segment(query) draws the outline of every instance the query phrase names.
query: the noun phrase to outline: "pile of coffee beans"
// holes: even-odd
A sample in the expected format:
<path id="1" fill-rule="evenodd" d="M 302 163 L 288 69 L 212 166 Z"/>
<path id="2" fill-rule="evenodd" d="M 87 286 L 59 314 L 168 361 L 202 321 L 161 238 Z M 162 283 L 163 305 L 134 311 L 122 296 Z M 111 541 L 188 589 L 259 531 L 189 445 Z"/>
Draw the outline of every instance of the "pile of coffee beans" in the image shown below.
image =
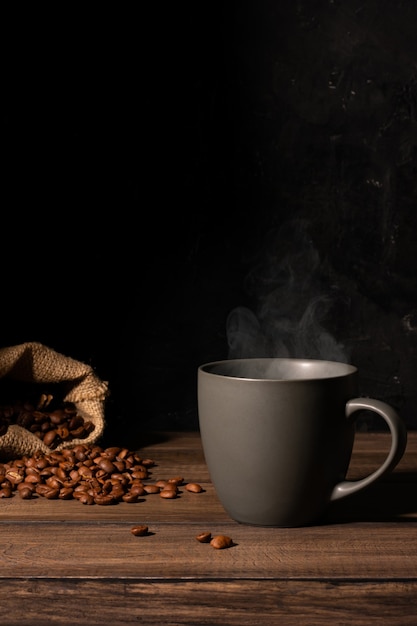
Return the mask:
<path id="1" fill-rule="evenodd" d="M 54 449 L 63 442 L 68 442 L 74 439 L 85 439 L 95 428 L 93 423 L 79 415 L 75 405 L 69 402 L 57 403 L 51 394 L 42 394 L 36 404 L 30 401 L 21 402 L 15 401 L 0 406 L 0 436 L 4 435 L 11 424 L 16 424 L 28 430 L 45 443 L 50 449 Z"/>
<path id="2" fill-rule="evenodd" d="M 37 495 L 52 499 L 76 499 L 85 504 L 98 504 L 103 505 L 114 504 L 121 501 L 130 502 L 137 502 L 139 498 L 147 493 L 143 481 L 149 477 L 149 468 L 155 464 L 151 459 L 142 459 L 136 454 L 125 448 L 113 447 L 103 449 L 99 446 L 79 444 L 71 448 L 48 453 L 38 452 L 31 456 L 26 456 L 0 464 L 0 497 L 10 497 L 17 491 L 22 498 L 29 499 Z"/>
<path id="3" fill-rule="evenodd" d="M 191 493 L 200 493 L 204 490 L 196 483 L 185 483 L 183 477 L 179 476 L 151 482 L 151 469 L 156 463 L 151 459 L 145 459 L 127 448 L 114 446 L 105 448 L 95 445 L 78 444 L 59 451 L 54 450 L 49 453 L 38 452 L 31 456 L 26 456 L 0 464 L 0 498 L 8 498 L 17 492 L 23 500 L 39 496 L 49 499 L 75 499 L 86 505 L 109 505 L 121 502 L 133 503 L 141 501 L 148 495 L 156 494 L 165 499 L 175 499 L 181 486 Z"/>

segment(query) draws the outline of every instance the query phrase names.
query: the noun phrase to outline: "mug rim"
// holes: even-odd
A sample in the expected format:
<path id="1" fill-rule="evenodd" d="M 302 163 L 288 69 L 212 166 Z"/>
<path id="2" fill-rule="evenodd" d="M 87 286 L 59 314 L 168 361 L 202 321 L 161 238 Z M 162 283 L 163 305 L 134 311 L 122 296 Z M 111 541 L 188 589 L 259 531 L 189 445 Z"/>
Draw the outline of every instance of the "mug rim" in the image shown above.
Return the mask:
<path id="1" fill-rule="evenodd" d="M 236 380 L 250 381 L 281 382 L 301 382 L 342 378 L 354 374 L 358 372 L 358 368 L 350 363 L 325 359 L 320 359 L 293 357 L 249 357 L 245 358 L 222 359 L 201 364 L 198 368 L 198 372 L 208 375 L 224 379 L 226 378 Z M 285 363 L 286 362 L 307 367 L 319 364 L 325 366 L 335 367 L 341 370 L 328 375 L 321 376 L 316 373 L 310 376 L 294 377 L 267 377 L 261 376 L 257 377 L 251 376 L 239 376 L 224 372 L 212 371 L 217 367 L 228 364 L 233 365 L 233 363 L 239 364 L 252 363 L 256 361 L 261 364 L 277 362 Z"/>

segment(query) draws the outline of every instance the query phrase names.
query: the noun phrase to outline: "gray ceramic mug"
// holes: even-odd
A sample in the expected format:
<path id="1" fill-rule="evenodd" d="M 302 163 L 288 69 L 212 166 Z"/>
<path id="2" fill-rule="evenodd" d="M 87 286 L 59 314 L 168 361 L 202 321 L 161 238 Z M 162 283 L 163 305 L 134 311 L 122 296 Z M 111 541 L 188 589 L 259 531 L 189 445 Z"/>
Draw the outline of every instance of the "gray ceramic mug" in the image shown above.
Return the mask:
<path id="1" fill-rule="evenodd" d="M 219 499 L 227 513 L 238 522 L 255 525 L 283 527 L 303 526 L 317 522 L 330 503 L 366 488 L 395 467 L 403 456 L 407 441 L 407 433 L 404 423 L 393 408 L 381 401 L 357 396 L 357 368 L 349 364 L 320 360 L 281 358 L 252 358 L 220 361 L 201 365 L 198 369 L 198 411 L 203 450 L 211 479 Z M 355 422 L 361 410 L 375 411 L 387 423 L 391 433 L 391 449 L 382 465 L 365 478 L 355 481 L 346 480 L 355 436 Z"/>

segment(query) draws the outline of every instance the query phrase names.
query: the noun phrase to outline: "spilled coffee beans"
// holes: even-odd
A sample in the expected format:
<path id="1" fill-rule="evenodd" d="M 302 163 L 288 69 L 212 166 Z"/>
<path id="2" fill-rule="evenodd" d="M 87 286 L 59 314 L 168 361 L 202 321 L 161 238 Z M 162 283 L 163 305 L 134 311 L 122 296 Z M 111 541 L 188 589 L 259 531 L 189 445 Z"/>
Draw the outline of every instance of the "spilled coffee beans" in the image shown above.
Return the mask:
<path id="1" fill-rule="evenodd" d="M 142 480 L 149 478 L 149 468 L 155 464 L 153 460 L 140 458 L 137 454 L 125 448 L 117 447 L 109 447 L 104 449 L 97 445 L 78 444 L 71 448 L 46 453 L 38 452 L 31 456 L 27 456 L 0 464 L 0 497 L 10 497 L 15 491 L 24 499 L 41 496 L 51 499 L 75 499 L 86 505 L 96 504 L 104 506 L 123 502 L 138 502 L 146 492 Z"/>
<path id="2" fill-rule="evenodd" d="M 143 501 L 144 497 L 153 494 L 159 494 L 162 499 L 176 499 L 184 478 L 175 477 L 164 480 L 160 480 L 153 484 L 146 482 L 151 478 L 150 470 L 156 463 L 151 459 L 141 458 L 138 454 L 126 448 L 116 446 L 103 448 L 96 444 L 79 444 L 59 451 L 53 449 L 50 453 L 37 452 L 32 456 L 26 456 L 0 464 L 0 498 L 9 498 L 16 492 L 25 500 L 40 496 L 50 499 L 75 499 L 86 505 L 96 504 L 106 506 L 120 502 L 133 503 Z M 184 483 L 186 491 L 188 485 L 197 483 Z M 193 489 L 189 493 L 201 491 Z"/>
<path id="3" fill-rule="evenodd" d="M 131 528 L 131 533 L 135 536 L 144 536 L 148 534 L 148 526 L 146 525 L 137 525 Z"/>

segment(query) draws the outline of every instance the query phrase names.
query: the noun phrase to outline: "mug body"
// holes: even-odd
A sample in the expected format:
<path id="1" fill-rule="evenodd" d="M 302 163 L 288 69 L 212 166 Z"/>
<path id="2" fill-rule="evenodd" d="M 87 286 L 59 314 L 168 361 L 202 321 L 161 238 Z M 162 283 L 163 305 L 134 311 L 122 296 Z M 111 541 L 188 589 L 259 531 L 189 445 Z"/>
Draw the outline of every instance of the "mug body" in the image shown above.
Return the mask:
<path id="1" fill-rule="evenodd" d="M 300 526 L 315 522 L 326 510 L 334 486 L 345 478 L 351 455 L 354 437 L 354 425 L 346 416 L 346 402 L 357 394 L 357 369 L 349 364 L 318 360 L 283 358 L 256 358 L 219 361 L 200 366 L 198 370 L 198 407 L 200 431 L 204 453 L 211 479 L 221 504 L 233 519 L 242 523 L 265 526 Z"/>

